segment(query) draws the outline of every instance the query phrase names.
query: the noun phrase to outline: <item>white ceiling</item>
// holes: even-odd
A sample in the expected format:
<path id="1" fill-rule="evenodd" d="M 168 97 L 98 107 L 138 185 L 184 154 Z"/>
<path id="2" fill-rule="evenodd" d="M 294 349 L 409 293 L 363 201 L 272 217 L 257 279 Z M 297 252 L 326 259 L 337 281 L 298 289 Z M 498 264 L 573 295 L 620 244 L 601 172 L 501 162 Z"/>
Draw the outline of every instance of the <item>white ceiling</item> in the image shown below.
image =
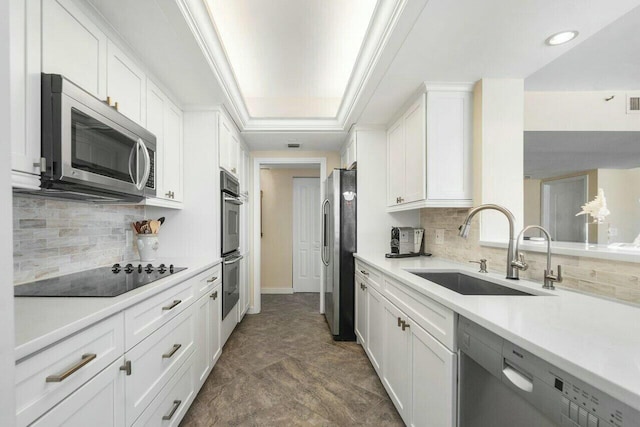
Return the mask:
<path id="1" fill-rule="evenodd" d="M 640 4 L 638 0 L 603 1 L 599 0 L 517 0 L 430 0 L 378 87 L 358 121 L 365 124 L 385 124 L 423 81 L 473 82 L 483 78 L 525 78 L 584 41 L 590 36 L 630 10 Z M 551 47 L 544 45 L 545 39 L 552 34 L 565 29 L 577 29 L 581 34 L 575 41 L 566 45 Z"/>
<path id="2" fill-rule="evenodd" d="M 292 117 L 335 117 L 375 7 L 377 0 L 206 0 L 210 14 L 224 47 L 249 113 L 253 117 L 285 118 Z"/>
<path id="3" fill-rule="evenodd" d="M 531 91 L 579 91 L 629 89 L 640 90 L 640 7 L 637 7 L 581 44 L 528 77 L 525 82 L 525 89 Z"/>
<path id="4" fill-rule="evenodd" d="M 262 151 L 263 150 L 296 150 L 287 148 L 287 144 L 292 143 L 297 143 L 301 145 L 298 151 L 335 151 L 339 150 L 346 136 L 345 132 L 279 132 L 263 133 L 251 132 L 249 133 L 243 133 L 243 137 L 252 150 Z"/>
<path id="5" fill-rule="evenodd" d="M 533 178 L 541 178 L 559 176 L 576 172 L 601 168 L 608 169 L 624 169 L 640 167 L 640 132 L 622 131 L 617 132 L 603 131 L 528 131 L 524 133 L 524 174 Z"/>

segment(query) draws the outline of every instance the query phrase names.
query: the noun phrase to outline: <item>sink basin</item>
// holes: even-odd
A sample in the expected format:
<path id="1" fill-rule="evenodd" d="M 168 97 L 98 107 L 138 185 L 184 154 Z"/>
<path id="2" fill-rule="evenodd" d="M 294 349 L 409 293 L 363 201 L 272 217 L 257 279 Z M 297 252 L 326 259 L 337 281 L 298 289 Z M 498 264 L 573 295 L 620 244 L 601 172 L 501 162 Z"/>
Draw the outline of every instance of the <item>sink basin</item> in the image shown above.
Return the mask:
<path id="1" fill-rule="evenodd" d="M 471 276 L 462 273 L 454 272 L 410 272 L 418 276 L 463 295 L 497 295 L 520 296 L 534 296 L 534 294 L 524 292 Z"/>

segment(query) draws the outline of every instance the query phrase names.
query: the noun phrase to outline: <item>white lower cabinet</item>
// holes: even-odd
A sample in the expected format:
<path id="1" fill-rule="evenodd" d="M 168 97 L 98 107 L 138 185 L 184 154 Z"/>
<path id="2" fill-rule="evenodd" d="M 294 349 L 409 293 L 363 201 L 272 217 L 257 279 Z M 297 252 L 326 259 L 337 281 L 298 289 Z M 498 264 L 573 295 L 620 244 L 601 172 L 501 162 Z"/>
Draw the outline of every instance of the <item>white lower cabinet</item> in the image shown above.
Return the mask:
<path id="1" fill-rule="evenodd" d="M 370 285 L 367 289 L 367 303 L 366 334 L 367 338 L 366 345 L 366 351 L 375 370 L 381 375 L 384 353 L 384 338 L 383 334 L 384 316 L 384 297 L 372 287 Z"/>
<path id="2" fill-rule="evenodd" d="M 188 359 L 175 375 L 135 423 L 133 427 L 144 427 L 160 426 L 167 427 L 178 426 L 180 422 L 186 413 L 198 390 L 196 377 L 195 366 L 192 362 L 193 356 Z"/>
<path id="3" fill-rule="evenodd" d="M 91 426 L 96 427 L 119 427 L 125 425 L 125 410 L 122 404 L 125 393 L 125 380 L 120 368 L 122 362 L 121 358 L 109 366 L 87 383 L 81 387 L 46 414 L 31 425 L 35 427 L 50 427 L 54 426 L 77 427 Z"/>
<path id="4" fill-rule="evenodd" d="M 383 307 L 384 313 L 383 330 L 384 350 L 382 374 L 382 381 L 397 409 L 407 424 L 409 423 L 410 407 L 409 407 L 411 399 L 410 394 L 410 344 L 411 342 L 409 329 L 404 329 L 402 322 L 408 320 L 404 314 L 392 304 L 385 299 Z"/>
<path id="5" fill-rule="evenodd" d="M 382 280 L 384 287 L 372 284 L 369 279 L 356 272 L 355 278 L 356 290 L 356 333 L 378 375 L 402 418 L 407 425 L 416 426 L 451 427 L 456 426 L 457 354 L 424 329 L 420 324 L 438 324 L 443 336 L 446 340 L 455 329 L 455 316 L 436 310 L 424 310 L 424 301 L 398 300 L 398 287 L 403 285 L 395 281 L 392 288 L 388 279 Z M 420 323 L 416 322 L 408 313 L 419 313 Z M 403 310 L 391 301 L 395 299 L 403 302 Z M 375 271 L 359 262 L 359 271 L 362 266 L 366 272 Z"/>
<path id="6" fill-rule="evenodd" d="M 221 341 L 221 326 L 222 292 L 221 282 L 219 282 L 197 301 L 195 305 L 196 327 L 196 338 L 197 344 L 196 353 L 194 357 L 194 363 L 196 378 L 196 382 L 198 388 L 202 386 L 213 368 L 221 353 L 222 348 Z"/>
<path id="7" fill-rule="evenodd" d="M 449 350 L 418 325 L 412 323 L 409 328 L 410 334 L 410 393 L 411 397 L 410 408 L 410 426 L 454 426 L 456 418 L 457 355 Z"/>

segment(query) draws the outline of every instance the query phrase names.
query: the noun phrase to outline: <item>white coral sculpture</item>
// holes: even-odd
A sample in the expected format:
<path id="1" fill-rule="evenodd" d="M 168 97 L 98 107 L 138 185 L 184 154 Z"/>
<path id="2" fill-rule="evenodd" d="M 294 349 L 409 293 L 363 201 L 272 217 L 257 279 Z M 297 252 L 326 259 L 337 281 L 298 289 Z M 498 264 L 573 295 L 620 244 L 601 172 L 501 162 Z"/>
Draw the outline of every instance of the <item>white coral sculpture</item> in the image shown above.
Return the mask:
<path id="1" fill-rule="evenodd" d="M 610 214 L 610 212 L 607 207 L 606 200 L 603 189 L 599 187 L 597 196 L 595 197 L 593 201 L 589 202 L 582 206 L 582 211 L 576 214 L 576 216 L 588 214 L 593 218 L 593 223 L 602 223 L 605 218 Z"/>

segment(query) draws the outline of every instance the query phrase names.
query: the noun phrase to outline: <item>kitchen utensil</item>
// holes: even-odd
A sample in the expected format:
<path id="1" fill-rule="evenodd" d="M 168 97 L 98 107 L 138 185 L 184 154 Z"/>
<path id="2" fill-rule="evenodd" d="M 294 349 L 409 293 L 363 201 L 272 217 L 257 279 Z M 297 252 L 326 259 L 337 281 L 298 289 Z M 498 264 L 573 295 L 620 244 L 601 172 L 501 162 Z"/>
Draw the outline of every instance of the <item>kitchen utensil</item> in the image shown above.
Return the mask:
<path id="1" fill-rule="evenodd" d="M 149 226 L 152 234 L 157 234 L 159 230 L 160 226 L 160 222 L 157 220 L 152 220 L 149 222 Z"/>
<path id="2" fill-rule="evenodd" d="M 136 228 L 136 224 L 137 223 L 133 222 L 131 224 L 132 229 L 134 230 L 135 234 L 139 234 L 139 231 L 137 227 Z"/>
<path id="3" fill-rule="evenodd" d="M 160 225 L 163 225 L 165 221 L 165 217 L 162 217 L 157 220 L 160 222 Z"/>

